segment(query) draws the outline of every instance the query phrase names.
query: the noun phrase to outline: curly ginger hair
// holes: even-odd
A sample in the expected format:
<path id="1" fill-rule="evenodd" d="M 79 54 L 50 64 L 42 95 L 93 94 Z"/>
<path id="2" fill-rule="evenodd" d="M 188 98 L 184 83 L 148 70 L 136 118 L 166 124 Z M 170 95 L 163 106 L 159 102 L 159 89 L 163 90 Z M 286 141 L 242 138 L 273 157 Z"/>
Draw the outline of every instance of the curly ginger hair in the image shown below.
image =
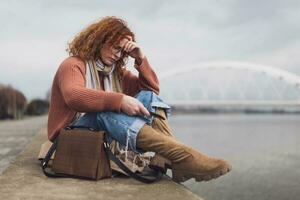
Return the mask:
<path id="1" fill-rule="evenodd" d="M 126 36 L 131 36 L 133 41 L 135 41 L 135 35 L 129 28 L 126 22 L 122 19 L 118 18 L 114 16 L 109 16 L 103 18 L 97 22 L 90 25 L 77 34 L 75 37 L 68 45 L 69 46 L 67 50 L 70 56 L 76 56 L 80 57 L 83 61 L 92 60 L 96 60 L 100 58 L 100 51 L 102 47 L 106 44 L 112 45 L 116 44 L 120 41 Z M 122 68 L 124 68 L 129 54 L 124 53 L 121 58 L 117 61 L 115 66 L 118 74 L 121 75 L 122 73 Z"/>

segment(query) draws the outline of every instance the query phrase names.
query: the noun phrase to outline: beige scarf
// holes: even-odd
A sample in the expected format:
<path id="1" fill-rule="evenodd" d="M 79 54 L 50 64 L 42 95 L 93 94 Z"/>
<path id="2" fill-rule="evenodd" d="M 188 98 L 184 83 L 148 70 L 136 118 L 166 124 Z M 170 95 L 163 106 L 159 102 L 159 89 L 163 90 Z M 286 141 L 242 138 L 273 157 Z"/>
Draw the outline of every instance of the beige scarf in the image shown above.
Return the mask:
<path id="1" fill-rule="evenodd" d="M 99 60 L 95 61 L 88 61 L 86 65 L 86 87 L 93 89 L 102 89 L 105 91 L 111 91 L 118 92 L 122 93 L 121 83 L 118 76 L 114 66 L 106 66 Z M 111 150 L 117 157 L 123 161 L 126 166 L 134 172 L 139 171 L 139 172 L 143 171 L 144 167 L 148 165 L 153 154 L 149 153 L 140 154 L 136 154 L 135 152 L 128 150 L 128 135 L 127 137 L 125 149 L 120 147 L 122 146 L 114 139 L 110 146 Z M 111 167 L 112 169 L 122 173 L 126 175 L 126 173 L 121 170 L 114 162 L 110 161 Z M 103 79 L 103 84 L 101 84 L 101 80 L 99 76 Z"/>
<path id="2" fill-rule="evenodd" d="M 86 65 L 86 87 L 88 88 L 95 89 L 99 90 L 100 89 L 107 91 L 113 91 L 122 93 L 122 88 L 121 83 L 115 69 L 115 65 L 111 66 L 106 66 L 99 60 L 95 61 L 88 61 Z M 100 74 L 103 80 L 103 84 L 101 84 L 99 76 L 99 74 Z"/>

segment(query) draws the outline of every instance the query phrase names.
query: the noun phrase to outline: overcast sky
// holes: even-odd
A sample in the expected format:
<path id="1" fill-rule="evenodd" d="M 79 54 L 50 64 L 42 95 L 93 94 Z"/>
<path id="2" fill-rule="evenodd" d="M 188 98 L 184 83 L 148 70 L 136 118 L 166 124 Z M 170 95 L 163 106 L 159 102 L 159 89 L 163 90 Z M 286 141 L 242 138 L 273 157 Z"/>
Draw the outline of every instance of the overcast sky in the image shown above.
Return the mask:
<path id="1" fill-rule="evenodd" d="M 15 0 L 5 1 L 1 0 L 0 5 L 0 83 L 9 84 L 23 91 L 27 98 L 44 97 L 46 92 L 50 87 L 55 72 L 61 61 L 68 56 L 65 50 L 69 41 L 84 27 L 104 16 L 113 15 L 124 18 L 137 36 L 137 39 L 158 75 L 172 69 L 191 66 L 199 62 L 222 61 L 235 61 L 257 63 L 285 69 L 300 75 L 300 59 L 299 55 L 300 49 L 300 0 L 231 0 L 223 1 L 219 0 L 171 1 L 142 1 L 124 0 L 120 1 L 80 0 Z"/>

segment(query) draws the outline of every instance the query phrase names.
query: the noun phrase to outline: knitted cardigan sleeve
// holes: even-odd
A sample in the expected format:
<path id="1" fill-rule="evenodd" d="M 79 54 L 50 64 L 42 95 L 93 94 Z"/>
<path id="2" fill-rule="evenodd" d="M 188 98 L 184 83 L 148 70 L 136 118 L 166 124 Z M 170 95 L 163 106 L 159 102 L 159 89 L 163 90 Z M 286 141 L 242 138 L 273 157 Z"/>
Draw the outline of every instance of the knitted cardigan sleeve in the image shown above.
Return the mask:
<path id="1" fill-rule="evenodd" d="M 138 77 L 128 70 L 125 70 L 123 74 L 122 85 L 123 89 L 123 93 L 127 95 L 134 96 L 141 90 L 149 90 L 155 92 L 158 96 L 159 92 L 159 81 L 154 71 L 151 67 L 146 57 L 142 61 L 141 65 L 136 67 L 139 73 Z"/>
<path id="2" fill-rule="evenodd" d="M 120 112 L 121 106 L 121 102 L 124 94 L 113 92 L 109 92 L 97 90 L 89 89 L 85 87 L 85 63 L 77 58 L 71 58 L 61 64 L 60 68 L 58 72 L 58 84 L 62 95 L 64 99 L 66 104 L 72 109 L 78 112 L 95 112 L 99 111 L 110 110 Z"/>

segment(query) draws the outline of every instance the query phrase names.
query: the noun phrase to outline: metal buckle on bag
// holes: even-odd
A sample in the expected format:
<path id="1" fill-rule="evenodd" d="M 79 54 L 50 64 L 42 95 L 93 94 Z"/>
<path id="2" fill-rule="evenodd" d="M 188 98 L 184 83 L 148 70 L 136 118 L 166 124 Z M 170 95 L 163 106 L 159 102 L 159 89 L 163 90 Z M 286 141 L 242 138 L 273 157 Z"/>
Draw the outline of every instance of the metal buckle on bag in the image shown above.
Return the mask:
<path id="1" fill-rule="evenodd" d="M 105 148 L 109 148 L 111 146 L 107 143 L 109 142 L 104 142 L 103 144 Z"/>
<path id="2" fill-rule="evenodd" d="M 87 128 L 91 131 L 95 131 L 95 129 L 91 128 L 92 127 Z"/>

